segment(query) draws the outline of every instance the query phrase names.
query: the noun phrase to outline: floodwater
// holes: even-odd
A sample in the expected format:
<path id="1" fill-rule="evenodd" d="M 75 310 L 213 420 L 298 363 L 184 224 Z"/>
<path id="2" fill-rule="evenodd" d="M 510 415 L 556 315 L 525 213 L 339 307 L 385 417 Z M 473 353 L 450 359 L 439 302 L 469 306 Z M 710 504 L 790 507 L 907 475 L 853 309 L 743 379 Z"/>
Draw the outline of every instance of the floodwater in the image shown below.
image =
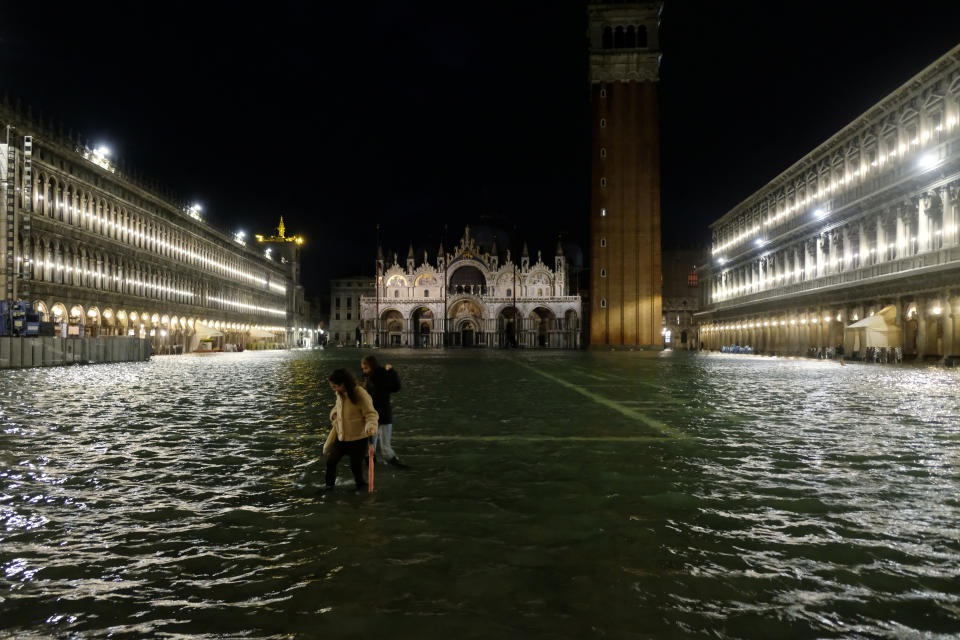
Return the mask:
<path id="1" fill-rule="evenodd" d="M 0 376 L 0 638 L 358 638 L 362 637 L 553 638 L 934 638 L 960 635 L 960 371 L 727 355 L 555 352 L 381 351 L 400 373 L 404 388 L 395 397 L 395 447 L 410 469 L 377 466 L 375 494 L 356 493 L 344 459 L 335 493 L 317 496 L 322 479 L 321 449 L 331 392 L 324 379 L 337 366 L 359 367 L 359 350 L 335 350 L 154 357 L 153 362 L 4 372 Z"/>

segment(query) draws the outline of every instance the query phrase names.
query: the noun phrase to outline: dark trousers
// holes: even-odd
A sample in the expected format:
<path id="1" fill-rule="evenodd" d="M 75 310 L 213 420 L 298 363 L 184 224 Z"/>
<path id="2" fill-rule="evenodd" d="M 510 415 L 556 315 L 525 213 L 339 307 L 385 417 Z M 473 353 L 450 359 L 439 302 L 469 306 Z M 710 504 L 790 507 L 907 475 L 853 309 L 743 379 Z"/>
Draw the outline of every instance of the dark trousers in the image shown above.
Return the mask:
<path id="1" fill-rule="evenodd" d="M 353 441 L 342 441 L 336 438 L 326 463 L 326 473 L 325 482 L 328 487 L 334 486 L 336 477 L 337 465 L 344 455 L 350 456 L 350 465 L 358 488 L 365 487 L 367 484 L 363 477 L 363 465 L 368 449 L 368 438 L 363 438 Z"/>

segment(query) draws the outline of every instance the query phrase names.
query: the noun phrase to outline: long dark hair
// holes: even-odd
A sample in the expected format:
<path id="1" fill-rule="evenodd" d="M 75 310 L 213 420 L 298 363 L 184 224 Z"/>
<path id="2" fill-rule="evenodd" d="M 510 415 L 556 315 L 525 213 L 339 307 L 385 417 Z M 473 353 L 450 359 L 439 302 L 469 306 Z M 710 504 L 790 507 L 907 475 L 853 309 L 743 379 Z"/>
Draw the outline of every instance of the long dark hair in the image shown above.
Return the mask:
<path id="1" fill-rule="evenodd" d="M 342 368 L 333 371 L 329 377 L 329 381 L 335 384 L 344 386 L 351 402 L 356 403 L 357 399 L 356 395 L 357 381 L 354 375 L 348 369 Z"/>
<path id="2" fill-rule="evenodd" d="M 380 366 L 379 363 L 374 355 L 367 355 L 362 358 L 362 362 L 366 363 L 370 367 L 371 371 L 374 371 L 381 367 Z"/>

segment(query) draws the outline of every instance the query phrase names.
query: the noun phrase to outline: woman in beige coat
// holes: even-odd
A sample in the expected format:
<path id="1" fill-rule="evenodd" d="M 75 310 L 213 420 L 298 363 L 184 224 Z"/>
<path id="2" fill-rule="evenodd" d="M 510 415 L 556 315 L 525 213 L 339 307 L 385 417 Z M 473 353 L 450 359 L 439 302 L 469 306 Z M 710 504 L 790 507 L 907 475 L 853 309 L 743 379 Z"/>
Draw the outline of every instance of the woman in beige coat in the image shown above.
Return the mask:
<path id="1" fill-rule="evenodd" d="M 370 395 L 359 385 L 351 372 L 346 369 L 338 369 L 333 372 L 329 378 L 330 387 L 336 392 L 336 405 L 329 415 L 333 426 L 322 451 L 328 456 L 326 464 L 325 490 L 333 489 L 335 485 L 337 466 L 342 457 L 347 454 L 350 458 L 350 464 L 356 483 L 356 490 L 367 490 L 367 482 L 363 479 L 362 465 L 367 453 L 368 437 L 377 435 L 378 414 L 374 408 Z"/>

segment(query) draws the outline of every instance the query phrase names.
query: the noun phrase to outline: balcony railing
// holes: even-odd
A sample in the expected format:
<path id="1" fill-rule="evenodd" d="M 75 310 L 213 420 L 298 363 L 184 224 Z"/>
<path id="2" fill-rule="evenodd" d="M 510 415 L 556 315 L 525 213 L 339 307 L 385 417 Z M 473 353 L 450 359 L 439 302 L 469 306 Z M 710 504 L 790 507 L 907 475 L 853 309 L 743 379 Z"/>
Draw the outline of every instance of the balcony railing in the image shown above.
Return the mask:
<path id="1" fill-rule="evenodd" d="M 876 263 L 820 277 L 771 288 L 738 297 L 734 299 L 719 301 L 712 301 L 709 306 L 716 310 L 730 309 L 751 304 L 755 302 L 794 297 L 800 294 L 833 288 L 841 288 L 885 277 L 910 275 L 917 270 L 952 265 L 960 269 L 960 245 L 888 261 Z"/>

